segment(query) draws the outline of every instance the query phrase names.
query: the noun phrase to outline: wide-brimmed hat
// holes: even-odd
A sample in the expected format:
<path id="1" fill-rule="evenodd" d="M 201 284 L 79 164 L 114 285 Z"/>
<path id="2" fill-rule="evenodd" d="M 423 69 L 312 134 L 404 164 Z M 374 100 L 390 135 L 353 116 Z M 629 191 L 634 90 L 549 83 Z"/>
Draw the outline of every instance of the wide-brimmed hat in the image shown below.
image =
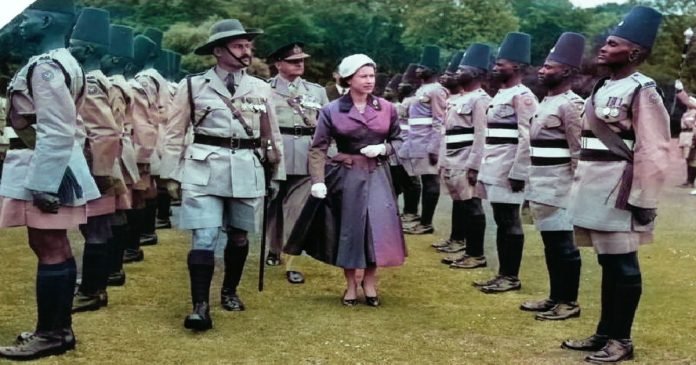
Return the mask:
<path id="1" fill-rule="evenodd" d="M 227 19 L 216 22 L 210 29 L 210 35 L 206 43 L 200 46 L 194 50 L 194 53 L 198 55 L 210 55 L 215 47 L 224 41 L 236 38 L 243 38 L 251 40 L 264 32 L 260 30 L 248 31 L 247 32 L 239 20 L 235 19 Z"/>
<path id="2" fill-rule="evenodd" d="M 338 73 L 341 78 L 347 78 L 351 76 L 357 72 L 360 68 L 366 65 L 371 65 L 376 68 L 376 63 L 368 56 L 364 54 L 355 54 L 346 57 L 342 60 L 338 67 Z"/>

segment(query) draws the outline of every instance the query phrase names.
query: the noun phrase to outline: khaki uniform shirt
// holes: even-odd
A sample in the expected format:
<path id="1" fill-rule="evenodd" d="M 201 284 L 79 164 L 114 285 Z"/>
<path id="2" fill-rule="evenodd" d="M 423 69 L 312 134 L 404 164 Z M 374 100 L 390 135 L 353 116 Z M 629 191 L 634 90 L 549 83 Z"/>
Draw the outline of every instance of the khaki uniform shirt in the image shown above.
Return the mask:
<path id="1" fill-rule="evenodd" d="M 287 175 L 308 175 L 308 155 L 313 135 L 302 135 L 299 131 L 315 128 L 320 109 L 329 102 L 324 88 L 317 84 L 311 83 L 300 78 L 291 83 L 280 76 L 268 80 L 273 92 L 271 102 L 275 110 L 283 140 L 285 168 Z M 291 133 L 286 128 L 294 129 Z"/>
<path id="2" fill-rule="evenodd" d="M 121 127 L 121 142 L 122 148 L 120 158 L 120 163 L 125 179 L 125 184 L 135 184 L 140 178 L 137 165 L 136 153 L 133 142 L 133 124 L 130 118 L 133 99 L 133 90 L 130 84 L 126 80 L 123 75 L 114 75 L 108 79 L 112 86 L 110 94 L 110 104 L 116 123 Z"/>
<path id="3" fill-rule="evenodd" d="M 244 70 L 235 77 L 236 88 L 234 95 L 230 95 L 223 79 L 214 68 L 202 74 L 190 76 L 192 106 L 190 102 L 187 81 L 183 80 L 179 85 L 174 101 L 174 110 L 167 129 L 160 173 L 162 178 L 173 179 L 182 182 L 182 189 L 215 196 L 239 198 L 257 198 L 265 195 L 265 183 L 263 165 L 257 156 L 265 157 L 273 165 L 271 180 L 284 180 L 286 175 L 282 157 L 283 145 L 274 109 L 271 104 L 272 92 L 271 87 L 264 81 L 248 74 Z M 233 149 L 198 143 L 186 144 L 186 132 L 192 128 L 195 135 L 245 139 L 262 137 L 263 148 L 254 150 L 250 149 Z M 253 129 L 253 137 L 248 136 L 241 122 L 233 113 L 224 100 L 229 100 L 241 114 L 246 123 Z M 196 125 L 192 125 L 192 114 Z M 224 71 L 219 72 L 226 75 Z"/>
<path id="4" fill-rule="evenodd" d="M 161 155 L 159 144 L 161 144 L 165 131 L 164 131 L 168 117 L 167 110 L 170 103 L 171 97 L 169 90 L 169 83 L 158 71 L 153 68 L 149 68 L 140 72 L 135 76 L 135 80 L 139 82 L 142 87 L 149 102 L 148 115 L 148 122 L 154 127 L 156 132 L 155 141 L 153 145 L 153 153 L 150 154 L 150 173 L 155 176 L 159 175 L 159 170 Z"/>

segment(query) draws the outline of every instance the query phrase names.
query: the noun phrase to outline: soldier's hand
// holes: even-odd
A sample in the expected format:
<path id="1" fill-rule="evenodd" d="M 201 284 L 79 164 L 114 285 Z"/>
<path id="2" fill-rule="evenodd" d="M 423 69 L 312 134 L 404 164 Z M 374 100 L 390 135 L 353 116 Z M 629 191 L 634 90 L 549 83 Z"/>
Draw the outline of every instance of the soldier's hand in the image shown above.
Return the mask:
<path id="1" fill-rule="evenodd" d="M 435 153 L 428 153 L 428 158 L 431 165 L 437 165 L 437 164 L 439 160 L 439 155 Z"/>
<path id="2" fill-rule="evenodd" d="M 468 182 L 471 186 L 475 186 L 477 183 L 478 171 L 476 170 L 470 169 L 468 170 L 467 171 L 467 178 Z"/>
<path id="3" fill-rule="evenodd" d="M 45 192 L 37 191 L 32 191 L 33 204 L 43 212 L 53 214 L 57 214 L 60 207 L 60 201 L 58 197 L 54 194 Z"/>
<path id="4" fill-rule="evenodd" d="M 280 189 L 280 182 L 273 180 L 270 183 L 268 190 L 269 198 L 269 199 L 273 200 L 277 197 Z"/>
<path id="5" fill-rule="evenodd" d="M 380 155 L 386 155 L 386 146 L 383 144 L 378 144 L 376 145 L 369 145 L 361 149 L 360 152 L 362 154 L 369 158 L 374 158 Z"/>
<path id="6" fill-rule="evenodd" d="M 115 181 L 116 181 L 113 177 L 109 176 L 94 176 L 94 180 L 101 194 L 105 194 L 111 192 L 115 186 Z"/>
<path id="7" fill-rule="evenodd" d="M 675 82 L 674 86 L 677 93 L 683 90 L 684 89 L 683 82 L 682 84 L 681 80 L 675 80 Z"/>
<path id="8" fill-rule="evenodd" d="M 326 197 L 327 193 L 327 188 L 325 184 L 323 183 L 316 183 L 311 186 L 311 195 L 316 198 L 320 199 L 324 199 Z"/>
<path id="9" fill-rule="evenodd" d="M 510 179 L 508 179 L 512 192 L 520 192 L 524 190 L 525 186 L 525 182 L 524 180 L 520 180 L 508 178 Z"/>
<path id="10" fill-rule="evenodd" d="M 175 180 L 169 179 L 164 179 L 164 186 L 166 189 L 170 197 L 174 200 L 180 200 L 181 198 L 181 186 L 179 182 Z"/>
<path id="11" fill-rule="evenodd" d="M 647 225 L 653 222 L 657 216 L 656 209 L 652 208 L 642 208 L 630 205 L 628 205 L 634 219 L 641 225 Z"/>

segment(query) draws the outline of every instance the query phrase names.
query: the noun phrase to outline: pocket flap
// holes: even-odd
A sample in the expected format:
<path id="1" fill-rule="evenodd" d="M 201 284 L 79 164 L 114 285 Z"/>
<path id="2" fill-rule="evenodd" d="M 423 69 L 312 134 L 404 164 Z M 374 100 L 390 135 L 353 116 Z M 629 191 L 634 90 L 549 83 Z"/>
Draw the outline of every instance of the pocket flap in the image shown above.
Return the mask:
<path id="1" fill-rule="evenodd" d="M 546 128 L 556 128 L 560 126 L 561 126 L 562 122 L 560 118 L 558 116 L 554 115 L 546 115 L 542 121 L 543 126 Z"/>
<path id="2" fill-rule="evenodd" d="M 468 105 L 463 105 L 459 108 L 458 113 L 458 114 L 463 115 L 467 115 L 472 114 L 472 110 L 473 110 L 471 106 L 467 104 Z"/>
<path id="3" fill-rule="evenodd" d="M 208 156 L 215 152 L 211 150 L 206 148 L 197 148 L 197 146 L 190 146 L 186 152 L 185 157 L 187 159 L 202 161 L 206 160 Z"/>
<path id="4" fill-rule="evenodd" d="M 503 118 L 509 117 L 514 115 L 516 113 L 515 112 L 514 108 L 510 105 L 499 105 L 495 113 L 496 116 Z"/>

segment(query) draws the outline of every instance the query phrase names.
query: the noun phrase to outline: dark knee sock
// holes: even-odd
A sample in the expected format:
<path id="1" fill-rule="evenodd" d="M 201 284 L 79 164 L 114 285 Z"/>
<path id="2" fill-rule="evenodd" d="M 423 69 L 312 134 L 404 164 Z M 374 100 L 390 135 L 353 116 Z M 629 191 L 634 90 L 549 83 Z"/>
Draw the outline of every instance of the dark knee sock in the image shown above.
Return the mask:
<path id="1" fill-rule="evenodd" d="M 450 240 L 466 240 L 466 235 L 467 229 L 472 223 L 466 219 L 466 209 L 465 202 L 458 200 L 454 200 L 452 209 L 451 218 L 451 229 Z"/>
<path id="2" fill-rule="evenodd" d="M 422 199 L 421 222 L 422 225 L 431 225 L 440 194 L 440 183 L 437 175 L 422 175 L 423 187 Z"/>
<path id="3" fill-rule="evenodd" d="M 617 263 L 618 268 L 618 272 L 614 294 L 614 300 L 612 314 L 612 324 L 609 337 L 613 339 L 627 339 L 631 337 L 631 330 L 634 318 L 640 299 L 642 292 L 642 280 L 636 252 L 627 254 L 615 255 L 620 257 Z"/>
<path id="4" fill-rule="evenodd" d="M 696 179 L 696 167 L 691 166 L 687 165 L 687 182 L 693 184 L 695 179 Z"/>
<path id="5" fill-rule="evenodd" d="M 545 260 L 549 277 L 550 290 L 549 293 L 549 298 L 555 301 L 560 301 L 560 285 L 561 279 L 559 271 L 559 252 L 557 238 L 554 234 L 554 232 L 546 231 L 541 231 L 542 240 L 544 245 Z"/>
<path id="6" fill-rule="evenodd" d="M 38 319 L 36 329 L 37 332 L 49 331 L 70 327 L 71 323 L 70 311 L 71 313 L 73 291 L 76 275 L 75 261 L 72 258 L 59 264 L 39 264 L 37 269 L 36 290 L 37 309 Z"/>
<path id="7" fill-rule="evenodd" d="M 157 210 L 157 198 L 146 200 L 146 205 L 142 212 L 143 215 L 141 225 L 141 234 L 155 234 L 155 225 Z"/>
<path id="8" fill-rule="evenodd" d="M 130 235 L 130 230 L 128 224 L 125 225 L 113 226 L 112 229 L 114 235 L 109 244 L 109 273 L 119 273 L 123 268 L 123 254 Z"/>
<path id="9" fill-rule="evenodd" d="M 128 234 L 124 242 L 125 246 L 125 249 L 134 250 L 138 250 L 140 247 L 140 236 L 142 232 L 142 221 L 144 217 L 144 209 L 133 209 L 126 213 L 127 217 L 128 225 L 130 229 L 127 230 Z"/>
<path id="10" fill-rule="evenodd" d="M 248 255 L 249 249 L 248 243 L 242 246 L 238 246 L 229 242 L 228 243 L 224 251 L 225 271 L 223 285 L 223 290 L 228 290 L 232 292 L 235 292 L 241 280 L 245 263 Z"/>
<path id="11" fill-rule="evenodd" d="M 520 269 L 523 252 L 524 242 L 524 235 L 514 234 L 508 234 L 507 236 L 505 245 L 508 257 L 504 275 L 518 277 Z"/>
<path id="12" fill-rule="evenodd" d="M 106 283 L 108 276 L 109 267 L 108 244 L 98 244 L 86 243 L 83 251 L 82 274 L 82 281 L 80 286 L 80 290 L 83 294 L 92 295 L 96 294 L 97 292 L 106 288 Z"/>
<path id="13" fill-rule="evenodd" d="M 596 334 L 608 336 L 612 325 L 612 312 L 614 305 L 615 277 L 611 265 L 609 255 L 600 254 L 598 257 L 598 261 L 602 268 L 601 299 L 601 310 L 600 319 L 597 326 Z"/>
<path id="14" fill-rule="evenodd" d="M 159 190 L 157 197 L 157 218 L 161 220 L 168 220 L 170 216 L 171 198 L 166 190 L 163 191 Z"/>
<path id="15" fill-rule="evenodd" d="M 418 215 L 418 207 L 421 194 L 421 184 L 417 181 L 417 177 L 413 177 L 406 175 L 403 181 L 404 183 L 403 187 L 404 201 L 404 208 L 403 210 L 404 214 L 411 214 Z"/>
<path id="16" fill-rule="evenodd" d="M 466 237 L 467 243 L 466 254 L 475 257 L 479 257 L 484 255 L 484 242 L 486 223 L 486 219 L 485 215 L 476 215 L 468 217 L 467 222 Z"/>
<path id="17" fill-rule="evenodd" d="M 577 301 L 579 289 L 581 268 L 581 255 L 574 242 L 574 235 L 572 231 L 559 231 L 557 233 L 560 242 L 562 242 L 558 264 L 559 266 L 558 270 L 561 282 L 560 286 L 561 290 L 561 300 L 565 302 L 572 302 Z"/>
<path id="18" fill-rule="evenodd" d="M 506 275 L 505 270 L 509 266 L 508 261 L 508 256 L 507 251 L 505 246 L 506 244 L 506 238 L 505 229 L 499 226 L 498 226 L 496 230 L 496 247 L 498 256 L 499 266 L 498 275 Z"/>
<path id="19" fill-rule="evenodd" d="M 209 298 L 210 286 L 214 271 L 214 252 L 205 250 L 190 250 L 188 257 L 188 266 L 190 279 L 192 303 L 209 302 Z"/>

